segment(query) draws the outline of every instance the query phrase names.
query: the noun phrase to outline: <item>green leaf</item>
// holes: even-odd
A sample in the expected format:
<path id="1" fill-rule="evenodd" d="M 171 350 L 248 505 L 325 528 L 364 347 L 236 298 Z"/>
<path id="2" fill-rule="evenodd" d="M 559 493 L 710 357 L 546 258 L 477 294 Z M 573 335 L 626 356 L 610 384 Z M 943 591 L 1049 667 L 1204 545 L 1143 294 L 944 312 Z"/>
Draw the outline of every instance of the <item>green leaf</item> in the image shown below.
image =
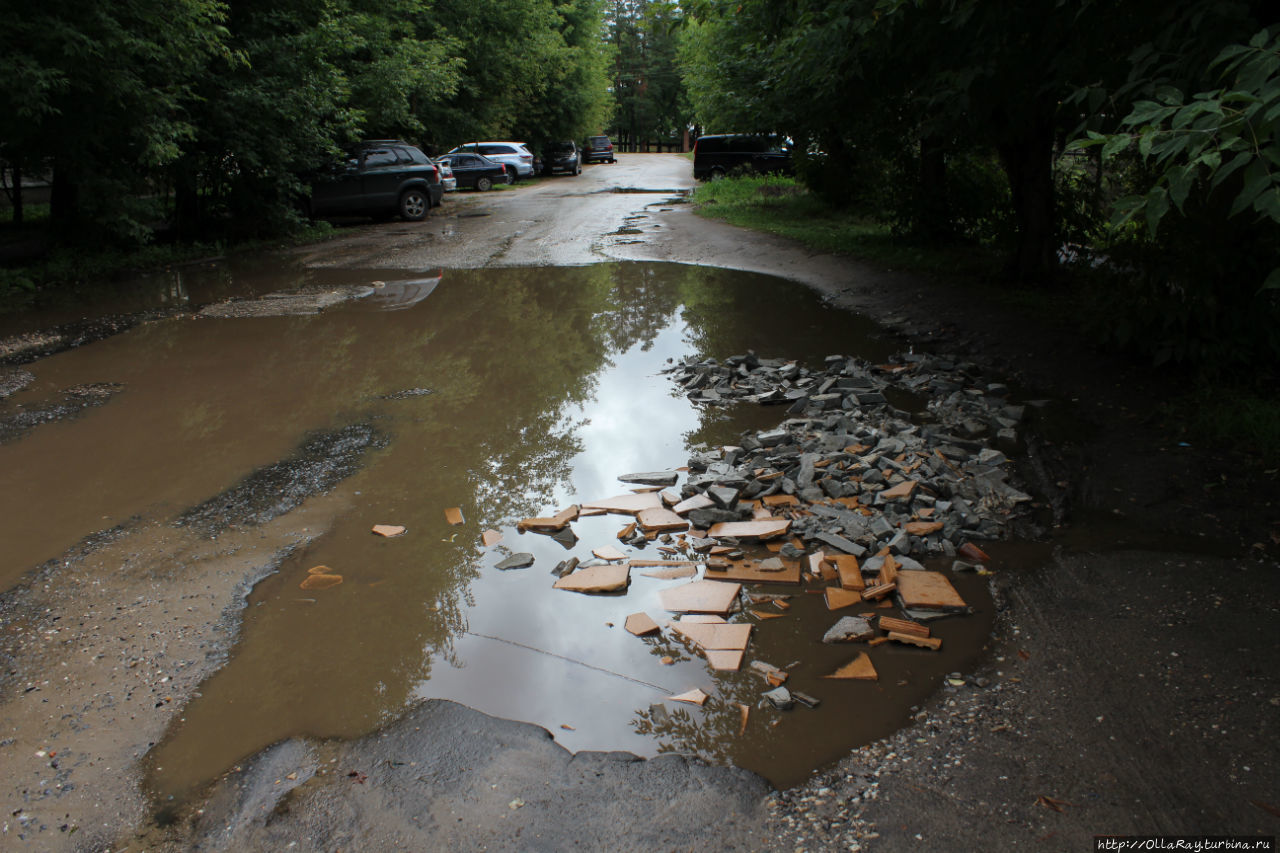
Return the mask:
<path id="1" fill-rule="evenodd" d="M 1244 187 L 1234 202 L 1228 216 L 1234 216 L 1250 207 L 1258 197 L 1271 186 L 1272 180 L 1264 162 L 1260 159 L 1254 159 L 1245 170 L 1244 179 Z"/>
<path id="2" fill-rule="evenodd" d="M 1179 212 L 1181 212 L 1185 201 L 1194 182 L 1197 169 L 1192 165 L 1183 165 L 1170 170 L 1167 174 L 1169 189 L 1169 196 L 1172 202 Z"/>
<path id="3" fill-rule="evenodd" d="M 1221 184 L 1228 177 L 1253 159 L 1253 152 L 1245 151 L 1238 154 L 1223 168 L 1217 171 L 1211 183 L 1211 187 L 1215 188 Z"/>
<path id="4" fill-rule="evenodd" d="M 1273 222 L 1280 223 L 1280 189 L 1274 186 L 1257 197 L 1253 203 L 1253 209 L 1257 212 L 1270 218 Z"/>
<path id="5" fill-rule="evenodd" d="M 1146 220 L 1149 234 L 1153 239 L 1157 233 L 1159 222 L 1169 210 L 1169 197 L 1167 191 L 1162 187 L 1156 186 L 1147 194 L 1146 203 Z"/>
<path id="6" fill-rule="evenodd" d="M 1104 159 L 1111 157 L 1127 148 L 1132 140 L 1130 136 L 1125 134 L 1116 134 L 1109 137 L 1103 148 L 1102 155 Z"/>
<path id="7" fill-rule="evenodd" d="M 1280 290 L 1280 268 L 1272 270 L 1259 289 L 1259 293 L 1269 290 Z"/>

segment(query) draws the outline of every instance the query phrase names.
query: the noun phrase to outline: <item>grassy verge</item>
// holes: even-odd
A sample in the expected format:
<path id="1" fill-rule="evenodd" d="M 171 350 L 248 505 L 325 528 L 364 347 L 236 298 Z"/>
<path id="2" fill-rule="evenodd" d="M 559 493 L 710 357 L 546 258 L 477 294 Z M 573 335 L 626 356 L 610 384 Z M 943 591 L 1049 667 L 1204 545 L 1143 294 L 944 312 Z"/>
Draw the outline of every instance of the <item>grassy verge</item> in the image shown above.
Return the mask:
<path id="1" fill-rule="evenodd" d="M 915 244 L 893 233 L 889 224 L 851 210 L 834 208 L 791 178 L 767 177 L 734 177 L 698 185 L 692 198 L 695 212 L 706 217 L 720 219 L 735 225 L 787 237 L 818 251 L 846 254 L 891 268 L 952 275 L 988 275 L 993 272 L 993 258 L 989 251 L 968 247 L 940 247 Z"/>
<path id="2" fill-rule="evenodd" d="M 971 292 L 975 299 L 1009 308 L 1037 323 L 1071 329 L 1087 341 L 1097 337 L 1097 295 L 1089 281 L 1064 279 L 1052 287 L 1020 288 L 1003 285 L 996 274 L 1001 260 L 994 251 L 975 247 L 940 247 L 915 244 L 894 233 L 888 224 L 852 211 L 833 208 L 790 178 L 736 177 L 699 185 L 692 196 L 695 213 L 739 226 L 789 238 L 817 251 L 847 255 L 888 268 L 941 276 Z M 1183 429 L 1188 441 L 1245 449 L 1269 466 L 1280 464 L 1280 400 L 1265 380 L 1255 383 L 1256 375 L 1243 382 L 1187 378 L 1187 393 L 1168 403 L 1162 419 Z"/>

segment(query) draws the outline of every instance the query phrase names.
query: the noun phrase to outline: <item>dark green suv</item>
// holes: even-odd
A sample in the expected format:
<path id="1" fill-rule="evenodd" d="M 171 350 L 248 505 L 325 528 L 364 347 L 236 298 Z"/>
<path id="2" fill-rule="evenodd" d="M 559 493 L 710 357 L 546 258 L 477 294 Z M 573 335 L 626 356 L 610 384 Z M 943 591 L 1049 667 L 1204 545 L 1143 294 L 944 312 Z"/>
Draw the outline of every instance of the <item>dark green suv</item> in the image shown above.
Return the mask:
<path id="1" fill-rule="evenodd" d="M 444 192 L 439 169 L 419 148 L 399 140 L 370 140 L 353 146 L 347 150 L 345 160 L 319 173 L 313 180 L 307 211 L 313 217 L 353 215 L 387 219 L 398 214 L 405 220 L 416 221 L 423 219 L 431 208 L 439 205 Z"/>

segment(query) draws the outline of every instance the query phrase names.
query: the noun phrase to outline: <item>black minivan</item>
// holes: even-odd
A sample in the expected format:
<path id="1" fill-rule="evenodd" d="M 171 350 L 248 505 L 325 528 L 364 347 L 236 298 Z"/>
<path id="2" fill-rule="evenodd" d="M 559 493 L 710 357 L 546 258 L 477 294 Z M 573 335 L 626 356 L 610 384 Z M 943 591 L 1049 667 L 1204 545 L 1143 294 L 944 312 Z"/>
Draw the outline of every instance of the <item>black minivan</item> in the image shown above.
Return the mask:
<path id="1" fill-rule="evenodd" d="M 759 173 L 791 173 L 793 169 L 787 139 L 780 136 L 761 134 L 723 134 L 701 136 L 695 141 L 693 175 L 698 180 L 719 179 L 738 167 Z"/>

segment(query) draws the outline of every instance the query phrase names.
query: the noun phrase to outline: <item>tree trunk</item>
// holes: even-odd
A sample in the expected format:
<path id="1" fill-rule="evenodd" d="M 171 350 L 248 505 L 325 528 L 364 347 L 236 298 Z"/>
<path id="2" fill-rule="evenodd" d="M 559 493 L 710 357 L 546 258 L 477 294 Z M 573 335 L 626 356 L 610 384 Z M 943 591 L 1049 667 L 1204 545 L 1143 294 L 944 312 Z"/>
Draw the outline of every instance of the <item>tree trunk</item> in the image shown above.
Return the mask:
<path id="1" fill-rule="evenodd" d="M 1051 278 L 1056 267 L 1057 244 L 1054 191 L 1052 174 L 1053 140 L 1052 123 L 1043 123 L 1019 138 L 1006 141 L 997 146 L 1001 162 L 1009 181 L 1017 230 L 1015 249 L 1008 266 L 1011 277 L 1019 283 L 1028 284 L 1042 283 Z"/>
<path id="2" fill-rule="evenodd" d="M 11 194 L 12 216 L 12 224 L 20 227 L 24 221 L 24 204 L 22 180 L 23 175 L 20 163 L 14 162 L 11 166 L 13 188 Z"/>
<path id="3" fill-rule="evenodd" d="M 946 240 L 951 237 L 951 219 L 947 197 L 945 150 L 935 139 L 927 137 L 920 140 L 919 201 L 917 205 L 915 228 L 919 235 L 930 241 Z"/>
<path id="4" fill-rule="evenodd" d="M 50 194 L 50 220 L 57 226 L 70 226 L 78 216 L 78 203 L 79 189 L 75 181 L 61 165 L 55 164 L 53 171 Z"/>

